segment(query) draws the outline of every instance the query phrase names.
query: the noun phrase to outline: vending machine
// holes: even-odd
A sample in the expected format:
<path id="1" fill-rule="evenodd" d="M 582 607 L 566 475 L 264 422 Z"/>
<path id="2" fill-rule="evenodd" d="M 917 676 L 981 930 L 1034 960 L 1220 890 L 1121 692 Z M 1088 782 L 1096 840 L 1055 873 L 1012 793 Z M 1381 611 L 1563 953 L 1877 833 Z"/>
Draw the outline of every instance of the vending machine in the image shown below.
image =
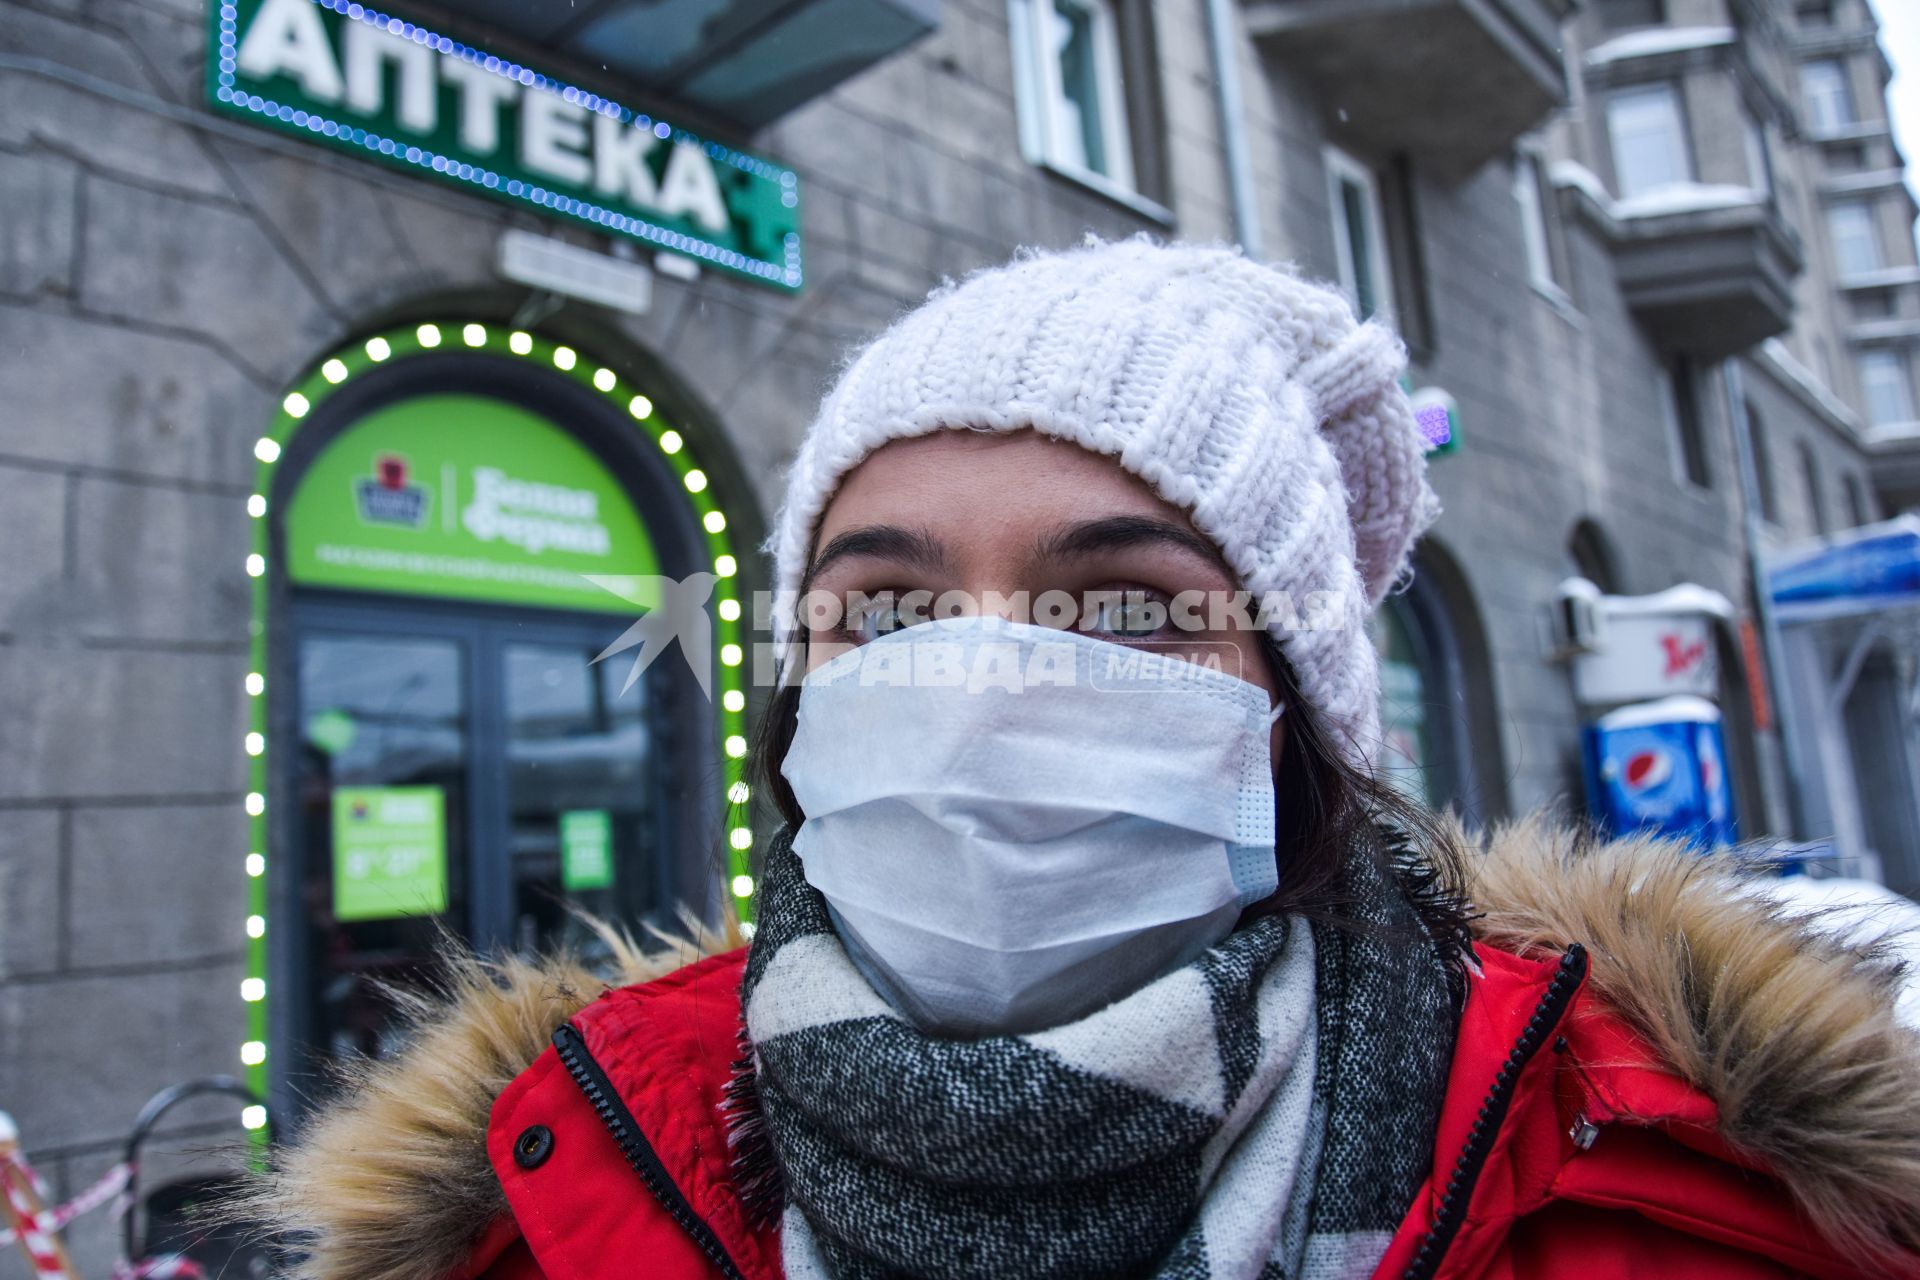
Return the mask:
<path id="1" fill-rule="evenodd" d="M 1728 847 L 1737 841 L 1719 708 L 1703 697 L 1678 695 L 1620 707 L 1591 721 L 1584 734 L 1587 791 L 1593 816 L 1607 835 L 1652 833 L 1683 838 L 1704 849 Z"/>

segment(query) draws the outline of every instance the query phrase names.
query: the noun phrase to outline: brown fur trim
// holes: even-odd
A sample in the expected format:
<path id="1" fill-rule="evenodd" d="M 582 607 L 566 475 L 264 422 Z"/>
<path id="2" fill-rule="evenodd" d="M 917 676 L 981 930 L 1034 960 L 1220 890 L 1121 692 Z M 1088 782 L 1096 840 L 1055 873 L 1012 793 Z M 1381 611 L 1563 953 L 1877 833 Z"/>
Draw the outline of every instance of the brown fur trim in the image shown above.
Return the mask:
<path id="1" fill-rule="evenodd" d="M 1735 859 L 1700 855 L 1672 843 L 1642 838 L 1604 844 L 1534 819 L 1492 833 L 1484 858 L 1470 858 L 1478 935 L 1508 950 L 1559 949 L 1576 940 L 1591 950 L 1591 987 L 1641 1032 L 1673 1071 L 1718 1102 L 1723 1137 L 1768 1165 L 1833 1243 L 1853 1258 L 1912 1266 L 1920 1249 L 1920 1035 L 1896 1023 L 1893 1011 L 1901 967 L 1885 949 L 1851 947 L 1822 935 L 1754 891 Z"/>
<path id="2" fill-rule="evenodd" d="M 603 991 L 659 977 L 694 960 L 745 942 L 731 921 L 715 932 L 686 920 L 687 937 L 657 936 L 664 948 L 646 953 L 629 935 L 588 920 L 613 954 L 608 973 L 590 970 L 571 957 L 486 962 L 455 946 L 445 949 L 442 970 L 431 990 L 395 993 L 412 1032 L 408 1045 L 391 1059 L 354 1065 L 342 1072 L 339 1100 L 323 1108 L 247 1194 L 227 1210 L 232 1218 L 270 1224 L 271 1233 L 294 1257 L 288 1280 L 437 1280 L 460 1265 L 479 1236 L 507 1207 L 485 1151 L 487 1122 L 494 1099 L 545 1049 L 559 1026 Z"/>

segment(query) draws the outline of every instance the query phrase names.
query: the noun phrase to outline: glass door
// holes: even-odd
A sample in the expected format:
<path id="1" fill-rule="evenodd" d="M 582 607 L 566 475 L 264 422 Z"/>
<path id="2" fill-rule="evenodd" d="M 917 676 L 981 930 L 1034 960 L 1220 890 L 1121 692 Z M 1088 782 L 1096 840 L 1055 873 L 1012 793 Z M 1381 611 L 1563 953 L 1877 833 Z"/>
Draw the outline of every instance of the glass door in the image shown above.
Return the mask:
<path id="1" fill-rule="evenodd" d="M 281 974 L 301 998 L 288 1031 L 304 1051 L 303 1071 L 355 1056 L 384 1056 L 398 1035 L 387 986 L 415 987 L 431 979 L 436 950 L 449 937 L 488 951 L 540 952 L 564 946 L 591 959 L 602 946 L 578 911 L 629 927 L 650 919 L 664 924 L 688 887 L 684 842 L 676 838 L 687 789 L 677 719 L 706 709 L 676 698 L 660 663 L 624 692 L 628 663 L 593 661 L 627 626 L 621 617 L 315 595 L 294 607 L 299 755 L 294 778 L 297 902 Z"/>
<path id="2" fill-rule="evenodd" d="M 468 645 L 455 638 L 318 631 L 302 636 L 298 652 L 300 743 L 297 790 L 303 868 L 301 895 L 307 1043 L 325 1058 L 380 1054 L 387 1049 L 392 1012 L 382 984 L 415 982 L 442 929 L 464 935 L 469 925 L 471 726 Z"/>
<path id="3" fill-rule="evenodd" d="M 500 650 L 512 945 L 525 953 L 562 945 L 591 954 L 599 941 L 569 908 L 574 906 L 607 920 L 636 921 L 663 907 L 667 896 L 665 844 L 666 810 L 657 781 L 656 726 L 646 681 L 623 693 L 625 663 L 592 664 L 606 638 L 584 633 L 572 639 L 503 639 Z"/>

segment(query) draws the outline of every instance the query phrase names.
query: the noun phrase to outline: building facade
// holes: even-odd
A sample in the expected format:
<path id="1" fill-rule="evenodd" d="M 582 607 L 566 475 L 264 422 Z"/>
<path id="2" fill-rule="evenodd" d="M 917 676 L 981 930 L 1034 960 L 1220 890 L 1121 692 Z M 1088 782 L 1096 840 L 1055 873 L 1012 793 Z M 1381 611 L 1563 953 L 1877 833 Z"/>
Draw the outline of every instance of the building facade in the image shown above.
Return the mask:
<path id="1" fill-rule="evenodd" d="M 763 533 L 804 426 L 844 353 L 949 276 L 1092 233 L 1228 240 L 1341 285 L 1407 336 L 1413 389 L 1449 426 L 1431 470 L 1446 511 L 1381 620 L 1392 762 L 1410 789 L 1481 821 L 1582 803 L 1581 725 L 1561 604 L 1570 577 L 1626 598 L 1691 583 L 1731 603 L 1705 632 L 1728 731 L 1729 774 L 1744 835 L 1829 836 L 1790 800 L 1795 763 L 1769 696 L 1751 553 L 1867 523 L 1920 500 L 1920 265 L 1883 97 L 1888 71 L 1865 0 L 1499 0 L 1492 4 L 1186 0 L 842 0 L 705 10 L 607 0 L 566 7 L 395 1 L 393 14 L 333 0 L 6 0 L 0 12 L 0 1056 L 0 1098 L 62 1196 L 106 1171 L 142 1100 L 169 1082 L 235 1071 L 292 1117 L 330 1057 L 382 1050 L 392 1030 L 377 981 L 418 970 L 438 924 L 488 947 L 535 947 L 571 938 L 567 902 L 637 920 L 751 905 L 753 850 L 770 822 L 743 789 Z M 711 684 L 668 662 L 627 688 L 624 665 L 591 660 L 670 608 L 659 579 L 710 582 Z M 151 1167 L 162 1178 L 234 1128 L 230 1106 L 180 1112 Z M 81 1267 L 104 1272 L 112 1235 L 97 1217 L 74 1229 Z"/>

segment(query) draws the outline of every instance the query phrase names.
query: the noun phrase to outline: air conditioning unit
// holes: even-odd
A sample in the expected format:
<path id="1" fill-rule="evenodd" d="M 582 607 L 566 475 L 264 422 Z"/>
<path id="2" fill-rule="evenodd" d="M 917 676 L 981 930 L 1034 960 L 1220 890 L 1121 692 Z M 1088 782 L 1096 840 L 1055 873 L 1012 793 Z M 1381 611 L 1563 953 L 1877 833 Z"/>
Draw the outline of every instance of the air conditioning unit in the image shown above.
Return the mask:
<path id="1" fill-rule="evenodd" d="M 1601 604 L 1603 594 L 1595 584 L 1583 578 L 1575 577 L 1566 580 L 1557 588 L 1553 604 L 1552 631 L 1555 657 L 1562 660 L 1597 651 L 1605 646 L 1606 616 Z"/>

